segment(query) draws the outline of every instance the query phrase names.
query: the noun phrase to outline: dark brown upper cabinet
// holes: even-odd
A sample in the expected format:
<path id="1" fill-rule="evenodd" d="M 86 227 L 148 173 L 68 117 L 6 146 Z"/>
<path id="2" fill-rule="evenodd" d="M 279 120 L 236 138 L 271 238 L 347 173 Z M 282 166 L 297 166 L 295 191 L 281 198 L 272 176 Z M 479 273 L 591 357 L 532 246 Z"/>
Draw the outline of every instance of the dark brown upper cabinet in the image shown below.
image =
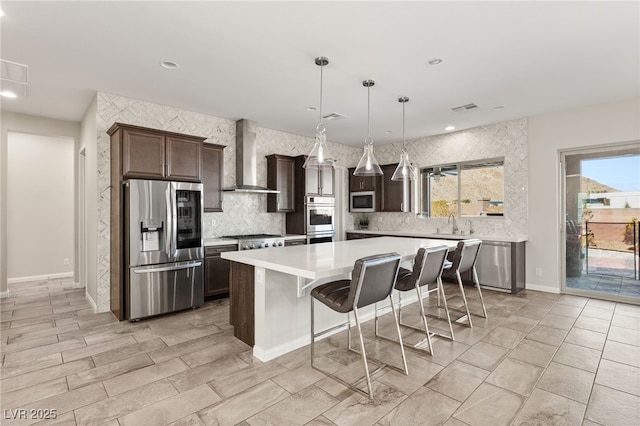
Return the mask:
<path id="1" fill-rule="evenodd" d="M 391 178 L 398 164 L 389 164 L 380 166 L 383 172 L 382 196 L 381 209 L 382 212 L 403 212 L 403 198 L 405 181 L 393 181 Z M 410 209 L 411 196 L 406 198 L 409 204 L 408 209 Z M 410 185 L 408 189 L 410 191 Z"/>
<path id="2" fill-rule="evenodd" d="M 317 168 L 311 168 L 305 169 L 305 180 L 306 196 L 335 196 L 334 183 L 334 169 L 330 165 Z"/>
<path id="3" fill-rule="evenodd" d="M 375 191 L 379 190 L 381 186 L 381 176 L 354 176 L 353 174 L 356 168 L 349 168 L 349 186 L 350 192 Z"/>
<path id="4" fill-rule="evenodd" d="M 267 188 L 280 191 L 280 194 L 267 194 L 267 212 L 295 212 L 295 157 L 273 154 L 267 157 Z"/>
<path id="5" fill-rule="evenodd" d="M 224 161 L 223 150 L 226 146 L 214 144 L 204 143 L 202 150 L 202 172 L 203 194 L 203 206 L 205 212 L 223 212 L 223 194 L 224 172 Z"/>
<path id="6" fill-rule="evenodd" d="M 121 143 L 121 154 L 122 174 L 124 178 L 163 179 L 201 182 L 201 161 L 202 143 L 207 138 L 186 135 L 124 124 L 116 123 L 109 129 L 108 133 L 112 138 L 112 143 Z"/>

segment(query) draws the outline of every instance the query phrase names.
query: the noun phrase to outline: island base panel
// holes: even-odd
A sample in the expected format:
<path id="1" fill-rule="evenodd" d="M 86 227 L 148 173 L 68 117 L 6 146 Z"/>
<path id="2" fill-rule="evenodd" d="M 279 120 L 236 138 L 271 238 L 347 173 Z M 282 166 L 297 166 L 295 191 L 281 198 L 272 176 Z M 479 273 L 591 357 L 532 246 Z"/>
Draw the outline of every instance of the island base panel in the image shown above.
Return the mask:
<path id="1" fill-rule="evenodd" d="M 255 284 L 254 277 L 254 266 L 236 262 L 231 262 L 230 283 L 230 323 L 234 328 L 234 336 L 248 345 L 253 346 L 255 341 L 254 322 Z"/>

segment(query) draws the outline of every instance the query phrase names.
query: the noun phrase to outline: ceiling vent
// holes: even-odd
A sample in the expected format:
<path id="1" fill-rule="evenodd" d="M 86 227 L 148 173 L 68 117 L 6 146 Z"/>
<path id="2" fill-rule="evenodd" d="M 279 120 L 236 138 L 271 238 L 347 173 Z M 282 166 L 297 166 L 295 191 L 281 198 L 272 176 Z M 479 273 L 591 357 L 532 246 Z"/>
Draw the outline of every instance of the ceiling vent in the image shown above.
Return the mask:
<path id="1" fill-rule="evenodd" d="M 324 119 L 328 121 L 338 120 L 343 118 L 347 118 L 347 116 L 339 113 L 334 113 L 336 112 L 323 116 L 323 120 Z"/>
<path id="2" fill-rule="evenodd" d="M 462 112 L 475 109 L 479 106 L 473 103 L 469 103 L 471 104 L 468 104 L 452 108 L 451 109 L 452 111 L 457 112 Z"/>

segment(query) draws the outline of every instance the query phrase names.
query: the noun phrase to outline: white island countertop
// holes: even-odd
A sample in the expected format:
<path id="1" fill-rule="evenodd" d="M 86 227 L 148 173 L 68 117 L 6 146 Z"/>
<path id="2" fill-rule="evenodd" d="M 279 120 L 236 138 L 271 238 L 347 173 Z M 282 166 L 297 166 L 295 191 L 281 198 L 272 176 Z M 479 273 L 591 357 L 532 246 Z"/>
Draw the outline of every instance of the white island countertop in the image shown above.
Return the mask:
<path id="1" fill-rule="evenodd" d="M 419 238 L 456 240 L 469 239 L 479 239 L 484 241 L 507 242 L 511 242 L 515 243 L 527 241 L 527 238 L 522 237 L 500 236 L 493 236 L 477 234 L 462 233 L 455 234 L 445 233 L 434 233 L 405 231 L 389 231 L 368 229 L 370 230 L 347 230 L 346 233 L 372 234 L 376 235 L 395 236 Z"/>
<path id="2" fill-rule="evenodd" d="M 373 239 L 354 240 L 256 250 L 248 250 L 222 253 L 220 257 L 233 261 L 314 280 L 347 274 L 352 270 L 356 260 L 370 255 L 396 252 L 400 254 L 404 260 L 412 259 L 420 247 L 432 247 L 446 244 L 450 249 L 455 248 L 457 242 L 452 240 L 425 239 L 388 237 L 381 237 Z"/>

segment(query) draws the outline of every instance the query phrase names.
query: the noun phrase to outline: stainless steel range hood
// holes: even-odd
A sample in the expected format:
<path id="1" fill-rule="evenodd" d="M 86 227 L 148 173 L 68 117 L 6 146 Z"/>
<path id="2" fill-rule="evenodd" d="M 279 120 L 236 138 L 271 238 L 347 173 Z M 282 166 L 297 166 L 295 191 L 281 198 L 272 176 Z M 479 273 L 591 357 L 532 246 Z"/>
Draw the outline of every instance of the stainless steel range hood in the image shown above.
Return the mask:
<path id="1" fill-rule="evenodd" d="M 279 191 L 266 188 L 257 185 L 257 157 L 256 134 L 256 123 L 246 119 L 241 119 L 236 122 L 236 187 L 226 188 L 223 191 L 230 192 L 257 193 L 279 193 Z"/>

